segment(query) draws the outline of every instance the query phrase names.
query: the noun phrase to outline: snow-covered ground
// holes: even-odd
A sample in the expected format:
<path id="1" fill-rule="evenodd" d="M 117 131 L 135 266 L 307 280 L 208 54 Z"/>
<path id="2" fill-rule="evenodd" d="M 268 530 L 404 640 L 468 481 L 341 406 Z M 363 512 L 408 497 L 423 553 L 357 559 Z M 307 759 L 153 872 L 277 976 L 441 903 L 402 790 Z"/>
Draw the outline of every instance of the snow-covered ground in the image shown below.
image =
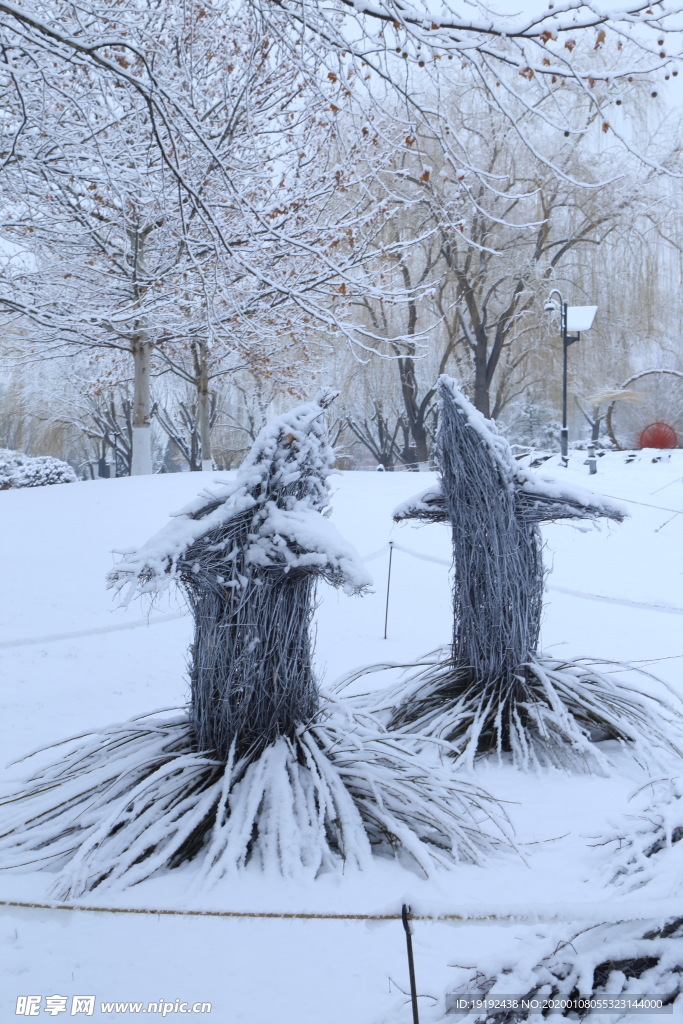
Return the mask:
<path id="1" fill-rule="evenodd" d="M 116 550 L 135 547 L 159 529 L 169 511 L 187 504 L 210 475 L 178 474 L 8 491 L 0 494 L 0 563 L 3 568 L 0 700 L 3 762 L 85 730 L 185 702 L 187 689 L 184 673 L 191 621 L 171 596 L 153 608 L 115 609 L 103 582 Z M 0 1022 L 13 1020 L 18 995 L 96 995 L 95 1019 L 137 1018 L 141 1013 L 99 1012 L 99 1001 L 205 1001 L 220 1024 L 394 1024 L 411 1020 L 404 935 L 399 921 L 134 915 L 0 907 Z M 193 892 L 191 865 L 118 896 L 93 898 L 90 903 L 132 907 L 333 914 L 397 914 L 406 901 L 416 914 L 517 915 L 527 919 L 507 922 L 414 922 L 416 967 L 422 1013 L 431 1020 L 430 1006 L 486 953 L 525 947 L 554 918 L 567 922 L 564 935 L 583 922 L 683 912 L 683 896 L 659 891 L 657 899 L 619 896 L 605 887 L 608 851 L 590 844 L 630 810 L 629 798 L 647 780 L 647 771 L 618 751 L 611 777 L 578 776 L 550 770 L 528 775 L 492 761 L 479 765 L 475 780 L 504 801 L 520 852 L 502 854 L 482 867 L 462 866 L 428 883 L 394 863 L 378 861 L 373 872 L 294 885 L 253 872 L 208 892 Z M 551 653 L 638 662 L 683 694 L 683 513 L 683 452 L 655 456 L 645 451 L 628 464 L 622 452 L 600 458 L 598 475 L 590 479 L 578 452 L 568 470 L 545 466 L 567 479 L 628 502 L 631 518 L 623 524 L 588 528 L 557 524 L 544 528 L 549 575 L 541 647 Z M 375 594 L 352 599 L 322 586 L 317 619 L 317 663 L 325 686 L 359 666 L 386 661 L 409 661 L 450 640 L 449 533 L 444 526 L 393 525 L 391 509 L 432 480 L 429 475 L 366 473 L 336 476 L 333 521 L 365 557 L 375 580 Z M 49 902 L 49 874 L 0 875 L 0 901 Z M 383 639 L 389 540 L 395 541 L 387 637 Z M 25 775 L 26 765 L 13 765 L 2 782 Z M 656 680 L 644 684 L 661 693 Z"/>

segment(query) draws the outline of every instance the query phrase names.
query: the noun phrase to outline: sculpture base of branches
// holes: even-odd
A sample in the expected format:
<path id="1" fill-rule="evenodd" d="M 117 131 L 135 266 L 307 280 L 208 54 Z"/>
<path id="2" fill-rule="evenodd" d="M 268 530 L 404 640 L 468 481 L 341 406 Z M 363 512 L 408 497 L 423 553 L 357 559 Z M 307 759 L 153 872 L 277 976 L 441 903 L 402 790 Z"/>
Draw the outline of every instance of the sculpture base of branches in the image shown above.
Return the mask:
<path id="1" fill-rule="evenodd" d="M 471 978 L 465 989 L 447 995 L 445 1010 L 447 1015 L 458 999 L 495 999 L 496 995 L 523 994 L 525 1000 L 554 1000 L 559 1004 L 557 1009 L 542 1012 L 542 1016 L 560 1016 L 574 1020 L 588 1018 L 615 1022 L 632 1019 L 632 1012 L 604 1014 L 597 1005 L 586 1004 L 589 997 L 609 999 L 655 997 L 665 1005 L 680 1004 L 683 991 L 683 917 L 646 930 L 647 924 L 642 921 L 597 924 L 569 937 L 551 934 L 529 944 L 527 953 L 516 950 L 515 962 L 502 964 L 493 972 L 480 970 Z M 473 1011 L 459 1014 L 457 1019 L 475 1024 L 503 1024 L 538 1019 L 539 1010 L 519 1007 L 488 1012 Z"/>
<path id="2" fill-rule="evenodd" d="M 680 756 L 678 742 L 682 734 L 683 716 L 661 699 L 640 692 L 595 669 L 594 665 L 579 661 L 562 661 L 539 655 L 522 667 L 512 681 L 483 683 L 452 659 L 447 648 L 413 667 L 421 669 L 380 695 L 368 695 L 366 704 L 383 711 L 389 728 L 411 731 L 451 743 L 456 749 L 458 762 L 472 766 L 476 757 L 490 753 L 510 756 L 516 768 L 531 768 L 545 765 L 599 772 L 606 770 L 610 762 L 594 740 L 615 738 L 637 757 L 652 763 L 653 749 Z M 378 666 L 365 672 L 393 666 Z"/>
<path id="3" fill-rule="evenodd" d="M 323 872 L 368 865 L 373 854 L 396 856 L 425 875 L 456 862 L 477 862 L 493 849 L 506 844 L 504 819 L 496 802 L 482 790 L 454 777 L 448 768 L 418 756 L 416 738 L 386 731 L 366 716 L 351 711 L 329 699 L 313 724 L 301 728 L 293 739 L 283 737 L 252 754 L 223 763 L 197 750 L 188 718 L 135 720 L 82 737 L 64 757 L 39 771 L 15 793 L 0 802 L 0 856 L 6 869 L 44 868 L 59 871 L 54 893 L 60 899 L 78 897 L 97 888 L 123 889 L 188 860 L 196 860 L 196 884 L 200 886 L 234 874 L 250 863 L 288 878 L 314 877 Z"/>

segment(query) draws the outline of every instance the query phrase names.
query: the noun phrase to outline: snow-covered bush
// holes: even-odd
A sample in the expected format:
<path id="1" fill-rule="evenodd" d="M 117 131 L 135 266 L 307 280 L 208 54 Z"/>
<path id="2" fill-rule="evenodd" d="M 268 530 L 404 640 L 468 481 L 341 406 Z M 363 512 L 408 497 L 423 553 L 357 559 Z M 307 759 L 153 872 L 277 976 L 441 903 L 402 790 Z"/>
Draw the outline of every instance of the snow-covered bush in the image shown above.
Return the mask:
<path id="1" fill-rule="evenodd" d="M 0 490 L 8 489 L 13 486 L 13 482 L 14 476 L 17 466 L 15 457 L 16 453 L 12 452 L 7 449 L 0 449 Z"/>
<path id="2" fill-rule="evenodd" d="M 561 425 L 554 411 L 541 399 L 537 399 L 532 393 L 526 392 L 521 402 L 513 408 L 505 413 L 503 428 L 506 437 L 511 444 L 530 448 L 536 450 L 544 450 L 555 451 L 559 444 Z"/>
<path id="3" fill-rule="evenodd" d="M 43 456 L 31 457 L 18 452 L 7 449 L 0 449 L 0 490 L 12 488 L 32 487 L 55 484 L 75 482 L 77 478 L 75 473 L 69 464 L 51 456 Z"/>

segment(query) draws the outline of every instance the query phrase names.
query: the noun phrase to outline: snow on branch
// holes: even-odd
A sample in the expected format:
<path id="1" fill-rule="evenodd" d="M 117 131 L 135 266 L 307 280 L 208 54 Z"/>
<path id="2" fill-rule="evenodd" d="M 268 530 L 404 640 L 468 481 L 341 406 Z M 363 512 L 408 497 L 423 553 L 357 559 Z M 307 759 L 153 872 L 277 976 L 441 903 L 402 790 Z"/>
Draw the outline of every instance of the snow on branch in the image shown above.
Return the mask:
<path id="1" fill-rule="evenodd" d="M 652 779 L 636 794 L 638 808 L 627 815 L 604 836 L 595 843 L 607 853 L 605 869 L 611 886 L 620 892 L 644 891 L 650 897 L 669 898 L 680 893 L 683 887 L 683 782 L 680 777 Z"/>
<path id="2" fill-rule="evenodd" d="M 680 29 L 676 17 L 680 12 L 680 5 L 650 7 L 640 2 L 632 2 L 608 11 L 589 0 L 553 4 L 543 9 L 510 12 L 498 11 L 492 18 L 490 8 L 482 2 L 467 4 L 467 15 L 463 17 L 463 8 L 452 0 L 442 3 L 439 10 L 426 3 L 397 0 L 341 0 L 349 15 L 363 31 L 359 45 L 370 37 L 378 36 L 391 29 L 434 50 L 460 54 L 464 60 L 476 60 L 479 55 L 534 70 L 543 75 L 596 74 L 597 61 L 585 69 L 571 62 L 572 51 L 576 48 L 575 34 L 591 32 L 594 55 L 606 44 L 607 35 L 636 38 L 638 48 L 650 57 L 650 69 L 660 67 L 674 55 L 662 51 L 662 32 L 670 38 Z M 300 16 L 313 26 L 323 24 L 334 25 L 334 19 L 313 0 L 309 0 Z M 286 0 L 278 0 L 278 6 L 294 14 L 294 5 Z M 354 45 L 351 33 L 347 32 L 349 45 Z"/>

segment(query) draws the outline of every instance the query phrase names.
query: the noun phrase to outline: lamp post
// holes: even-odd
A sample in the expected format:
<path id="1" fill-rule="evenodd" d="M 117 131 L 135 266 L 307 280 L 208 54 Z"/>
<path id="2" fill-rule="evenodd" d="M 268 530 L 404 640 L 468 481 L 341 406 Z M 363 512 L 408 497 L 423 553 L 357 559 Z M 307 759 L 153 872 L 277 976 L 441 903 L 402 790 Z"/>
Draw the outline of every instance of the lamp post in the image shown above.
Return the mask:
<path id="1" fill-rule="evenodd" d="M 554 311 L 556 307 L 552 300 L 553 295 L 557 295 L 559 301 L 561 317 L 561 331 L 563 346 L 562 422 L 561 439 L 561 460 L 566 469 L 568 462 L 567 391 L 567 353 L 569 346 L 580 339 L 580 332 L 591 328 L 598 306 L 568 306 L 559 290 L 555 288 L 551 290 L 544 307 L 545 311 Z"/>

